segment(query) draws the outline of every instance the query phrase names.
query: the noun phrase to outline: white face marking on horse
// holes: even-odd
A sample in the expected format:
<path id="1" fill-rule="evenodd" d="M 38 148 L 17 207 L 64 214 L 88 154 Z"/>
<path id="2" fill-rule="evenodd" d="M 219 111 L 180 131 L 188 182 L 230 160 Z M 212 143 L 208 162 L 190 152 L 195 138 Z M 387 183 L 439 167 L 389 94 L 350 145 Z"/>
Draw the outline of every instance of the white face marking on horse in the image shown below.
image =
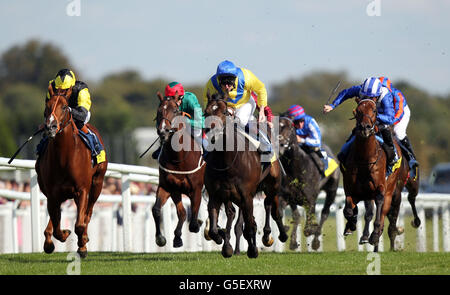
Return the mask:
<path id="1" fill-rule="evenodd" d="M 161 127 L 161 129 L 164 129 L 166 126 L 165 120 L 164 122 L 163 120 Z"/>
<path id="2" fill-rule="evenodd" d="M 163 109 L 166 110 L 167 108 L 166 104 L 164 107 L 163 105 Z"/>
<path id="3" fill-rule="evenodd" d="M 49 119 L 49 123 L 51 124 L 55 119 L 53 115 L 54 114 L 52 114 Z"/>
<path id="4" fill-rule="evenodd" d="M 214 111 L 218 109 L 218 106 L 216 105 L 212 107 L 213 112 Z"/>

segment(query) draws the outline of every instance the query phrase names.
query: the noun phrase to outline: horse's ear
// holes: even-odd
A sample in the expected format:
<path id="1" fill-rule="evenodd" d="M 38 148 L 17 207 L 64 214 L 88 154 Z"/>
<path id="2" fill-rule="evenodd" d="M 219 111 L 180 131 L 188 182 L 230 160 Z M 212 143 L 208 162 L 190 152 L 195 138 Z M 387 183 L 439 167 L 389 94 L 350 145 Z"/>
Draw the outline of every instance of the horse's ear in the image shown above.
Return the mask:
<path id="1" fill-rule="evenodd" d="M 177 100 L 178 102 L 179 96 L 178 91 L 177 89 L 174 96 L 176 102 Z"/>
<path id="2" fill-rule="evenodd" d="M 358 96 L 357 98 L 356 96 L 355 101 L 358 105 L 359 104 L 361 100 Z"/>
<path id="3" fill-rule="evenodd" d="M 66 96 L 67 99 L 70 98 L 71 94 L 72 96 L 73 89 L 71 86 L 67 91 L 65 96 Z"/>
<path id="4" fill-rule="evenodd" d="M 48 91 L 50 99 L 53 95 L 54 97 L 54 92 L 51 82 L 48 87 Z"/>
<path id="5" fill-rule="evenodd" d="M 208 102 L 211 101 L 211 95 L 209 89 L 207 91 L 207 96 Z"/>
<path id="6" fill-rule="evenodd" d="M 157 95 L 160 101 L 162 102 L 163 100 L 163 98 L 162 94 L 158 91 L 157 90 Z"/>

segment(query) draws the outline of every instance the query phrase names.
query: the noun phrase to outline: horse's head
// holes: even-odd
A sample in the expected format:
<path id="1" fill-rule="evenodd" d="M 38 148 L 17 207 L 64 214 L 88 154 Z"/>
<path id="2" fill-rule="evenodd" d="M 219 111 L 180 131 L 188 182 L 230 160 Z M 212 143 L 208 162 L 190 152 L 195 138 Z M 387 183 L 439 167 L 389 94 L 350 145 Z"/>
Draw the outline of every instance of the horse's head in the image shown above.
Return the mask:
<path id="1" fill-rule="evenodd" d="M 356 131 L 361 137 L 367 138 L 372 135 L 373 135 L 377 132 L 377 128 L 376 124 L 377 120 L 377 110 L 375 101 L 371 99 L 364 99 L 359 101 L 358 105 L 354 113 L 357 122 L 356 125 Z"/>
<path id="2" fill-rule="evenodd" d="M 225 126 L 227 117 L 235 118 L 235 109 L 228 106 L 225 97 L 218 93 L 211 95 L 208 92 L 207 96 L 208 100 L 207 105 L 204 112 L 204 116 L 205 118 L 213 116 L 222 123 L 222 126 Z M 215 127 L 215 123 L 212 123 L 210 127 L 213 128 Z"/>
<path id="3" fill-rule="evenodd" d="M 279 149 L 280 155 L 282 155 L 288 150 L 292 148 L 292 145 L 297 143 L 296 133 L 295 130 L 294 125 L 292 120 L 286 117 L 281 117 L 279 120 L 279 133 L 278 137 L 279 143 Z"/>
<path id="4" fill-rule="evenodd" d="M 157 111 L 157 118 L 156 116 L 157 124 L 157 132 L 162 142 L 168 142 L 172 134 L 174 134 L 178 130 L 178 126 L 174 126 L 174 117 L 181 115 L 181 112 L 177 103 L 179 96 L 177 93 L 174 97 L 163 97 L 162 95 L 158 90 L 157 95 L 160 100 L 160 104 Z"/>
<path id="5" fill-rule="evenodd" d="M 72 89 L 57 89 L 55 92 L 50 84 L 48 91 L 50 98 L 46 98 L 46 104 L 44 113 L 45 121 L 45 132 L 48 137 L 53 138 L 67 126 L 71 121 L 71 116 L 70 109 L 68 103 L 68 99 L 72 93 Z"/>

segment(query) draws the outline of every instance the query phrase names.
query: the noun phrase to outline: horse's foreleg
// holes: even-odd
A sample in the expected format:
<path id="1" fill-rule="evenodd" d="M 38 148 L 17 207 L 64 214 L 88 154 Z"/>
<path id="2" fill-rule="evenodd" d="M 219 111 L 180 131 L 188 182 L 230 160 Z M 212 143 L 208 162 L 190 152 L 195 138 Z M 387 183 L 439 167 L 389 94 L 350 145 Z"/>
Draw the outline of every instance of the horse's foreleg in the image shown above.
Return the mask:
<path id="1" fill-rule="evenodd" d="M 89 242 L 88 233 L 88 228 L 91 218 L 93 211 L 94 206 L 101 192 L 103 183 L 103 175 L 101 176 L 97 174 L 95 175 L 94 175 L 89 195 L 88 203 L 85 218 L 85 225 L 86 223 L 85 231 L 83 235 L 86 240 L 86 242 Z"/>
<path id="2" fill-rule="evenodd" d="M 152 213 L 155 223 L 155 231 L 156 229 L 155 240 L 156 244 L 161 247 L 165 246 L 166 242 L 166 241 L 165 237 L 161 234 L 160 226 L 161 220 L 161 209 L 162 207 L 166 202 L 170 195 L 167 191 L 160 186 L 159 185 L 156 194 L 156 199 L 155 203 L 152 208 Z"/>
<path id="3" fill-rule="evenodd" d="M 244 223 L 242 211 L 243 210 L 239 209 L 238 218 L 235 224 L 234 230 L 236 238 L 236 245 L 234 250 L 234 254 L 237 255 L 241 254 L 240 253 L 240 239 L 243 233 L 243 221 Z"/>
<path id="4" fill-rule="evenodd" d="M 379 239 L 383 231 L 384 222 L 384 218 L 386 215 L 390 207 L 391 202 L 391 198 L 386 198 L 385 200 L 385 196 L 381 193 L 380 193 L 375 197 L 376 213 L 376 217 L 374 223 L 374 229 L 369 239 L 369 243 L 374 246 L 375 246 L 375 250 L 373 251 L 377 252 Z M 387 210 L 384 209 L 387 208 Z"/>
<path id="5" fill-rule="evenodd" d="M 293 250 L 297 249 L 299 245 L 297 242 L 297 230 L 298 226 L 300 223 L 300 213 L 296 205 L 291 205 L 292 214 L 293 222 L 293 226 L 291 234 L 290 249 Z"/>
<path id="6" fill-rule="evenodd" d="M 272 200 L 272 207 L 271 211 L 272 217 L 275 221 L 279 230 L 280 233 L 278 238 L 283 243 L 287 241 L 288 237 L 287 233 L 286 232 L 286 228 L 283 223 L 283 211 L 281 208 L 280 203 L 280 199 L 278 195 L 275 195 L 273 199 Z"/>
<path id="7" fill-rule="evenodd" d="M 56 198 L 52 198 L 53 200 L 48 200 L 47 207 L 50 218 L 49 223 L 46 230 L 44 234 L 46 236 L 52 232 L 54 237 L 61 242 L 65 242 L 68 236 L 70 235 L 71 231 L 69 230 L 61 230 L 60 226 L 61 216 L 61 202 L 59 201 L 53 201 Z M 46 242 L 51 240 L 51 236 L 50 234 L 46 240 Z M 48 233 L 47 231 L 48 228 Z"/>
<path id="8" fill-rule="evenodd" d="M 272 202 L 271 197 L 266 195 L 266 198 L 264 199 L 265 217 L 265 224 L 263 230 L 263 234 L 262 241 L 264 245 L 264 246 L 269 247 L 273 244 L 274 241 L 270 234 L 271 234 L 270 220 L 270 216 L 272 208 Z"/>
<path id="9" fill-rule="evenodd" d="M 227 258 L 231 257 L 233 253 L 233 249 L 230 243 L 231 232 L 231 228 L 235 215 L 235 209 L 231 201 L 229 201 L 225 207 L 225 209 L 227 217 L 226 229 L 224 232 L 222 229 L 222 236 L 224 239 L 224 243 L 222 249 L 222 253 L 223 257 Z"/>
<path id="10" fill-rule="evenodd" d="M 365 244 L 369 242 L 369 229 L 370 223 L 372 220 L 374 213 L 373 214 L 374 205 L 372 200 L 366 200 L 365 202 L 364 200 L 365 212 L 364 218 L 365 222 L 362 236 L 360 238 L 359 244 Z"/>
<path id="11" fill-rule="evenodd" d="M 409 179 L 406 185 L 408 192 L 408 201 L 410 204 L 413 213 L 414 219 L 411 223 L 411 224 L 414 228 L 418 228 L 420 226 L 421 222 L 421 221 L 418 215 L 415 203 L 417 194 L 418 194 L 418 184 L 414 181 L 410 179 Z"/>
<path id="12" fill-rule="evenodd" d="M 243 196 L 245 199 L 243 206 L 242 205 L 244 220 L 244 235 L 248 242 L 248 247 L 247 256 L 250 258 L 256 258 L 258 255 L 258 250 L 256 244 L 256 232 L 257 228 L 254 216 L 253 215 L 253 196 L 249 195 L 247 196 Z"/>
<path id="13" fill-rule="evenodd" d="M 357 218 L 358 212 L 358 208 L 353 200 L 354 199 L 350 196 L 346 196 L 346 201 L 345 206 L 343 210 L 344 216 L 345 217 L 347 221 L 344 232 L 344 236 L 346 236 L 352 234 L 356 229 Z"/>
<path id="14" fill-rule="evenodd" d="M 86 229 L 86 215 L 88 204 L 88 195 L 87 191 L 80 191 L 79 196 L 74 198 L 77 206 L 77 216 L 75 226 L 75 232 L 78 237 L 78 247 L 79 247 L 77 251 L 81 258 L 85 258 L 87 255 L 87 250 L 86 246 L 87 240 L 87 235 L 85 235 Z"/>
<path id="15" fill-rule="evenodd" d="M 390 249 L 391 251 L 395 251 L 395 239 L 397 235 L 401 235 L 403 233 L 403 229 L 402 228 L 398 228 L 396 224 L 397 224 L 398 215 L 400 210 L 401 198 L 401 192 L 398 192 L 397 194 L 393 196 L 393 200 L 389 211 L 387 216 L 389 220 L 388 234 L 390 239 Z"/>
<path id="16" fill-rule="evenodd" d="M 331 205 L 334 203 L 335 198 L 336 194 L 336 190 L 329 190 L 326 192 L 326 196 L 323 208 L 321 212 L 320 220 L 318 229 L 317 230 L 314 235 L 316 235 L 315 236 L 312 242 L 312 249 L 315 250 L 319 249 L 320 245 L 320 241 L 319 238 L 322 232 L 322 230 L 324 223 L 327 219 L 329 215 Z"/>
<path id="17" fill-rule="evenodd" d="M 221 236 L 219 235 L 218 230 L 218 224 L 217 226 L 219 213 L 221 202 L 216 200 L 210 195 L 210 196 L 208 204 L 208 211 L 210 226 L 208 233 L 209 237 L 217 243 L 215 244 L 221 244 L 223 240 Z"/>
<path id="18" fill-rule="evenodd" d="M 319 225 L 317 224 L 315 210 L 315 200 L 308 200 L 310 201 L 306 202 L 304 208 L 305 208 L 306 216 L 306 222 L 304 231 L 304 235 L 307 237 L 311 235 L 316 233 L 318 231 Z"/>
<path id="19" fill-rule="evenodd" d="M 175 193 L 172 194 L 172 199 L 176 205 L 176 209 L 178 218 L 178 222 L 175 230 L 174 233 L 173 247 L 177 248 L 183 246 L 183 243 L 181 238 L 182 232 L 182 228 L 183 224 L 186 219 L 186 213 L 185 209 L 183 205 L 182 198 L 181 194 Z"/>
<path id="20" fill-rule="evenodd" d="M 201 202 L 202 196 L 202 187 L 200 187 L 195 190 L 190 198 L 191 202 L 191 219 L 189 225 L 189 231 L 195 233 L 199 232 L 200 228 L 202 222 L 198 219 L 198 214 Z"/>
<path id="21" fill-rule="evenodd" d="M 49 254 L 53 252 L 55 248 L 55 247 L 51 238 L 53 234 L 53 226 L 51 220 L 50 218 L 47 226 L 44 232 L 45 240 L 44 245 L 44 249 L 45 253 Z"/>

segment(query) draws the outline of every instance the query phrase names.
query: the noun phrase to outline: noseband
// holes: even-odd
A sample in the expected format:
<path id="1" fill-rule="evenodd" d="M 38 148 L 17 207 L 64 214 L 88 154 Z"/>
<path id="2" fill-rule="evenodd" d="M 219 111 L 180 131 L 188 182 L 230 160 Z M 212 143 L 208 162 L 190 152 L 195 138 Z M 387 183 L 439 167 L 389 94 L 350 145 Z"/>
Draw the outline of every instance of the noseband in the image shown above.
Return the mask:
<path id="1" fill-rule="evenodd" d="M 369 99 L 364 99 L 359 102 L 358 107 L 364 102 L 369 102 L 373 103 L 375 108 L 374 107 L 375 118 L 374 122 L 371 117 L 368 115 L 364 113 L 362 114 L 364 119 L 364 117 L 367 117 L 369 119 L 371 126 L 370 128 L 364 127 L 362 125 L 359 119 L 357 122 L 357 128 L 360 130 L 367 130 L 369 131 L 369 135 L 371 135 L 375 134 L 376 121 L 377 111 L 376 104 L 373 100 Z"/>
<path id="2" fill-rule="evenodd" d="M 59 122 L 58 118 L 55 113 L 56 109 L 57 106 L 60 98 L 64 96 L 58 94 L 56 101 L 53 106 L 50 116 L 53 116 L 57 123 L 57 128 L 58 128 L 55 134 L 56 135 L 60 133 L 71 123 L 74 125 L 72 118 L 72 116 L 69 110 L 69 106 L 66 104 L 62 106 L 63 112 L 64 110 L 63 118 L 67 118 L 65 121 Z M 78 129 L 74 126 L 74 131 Z"/>

